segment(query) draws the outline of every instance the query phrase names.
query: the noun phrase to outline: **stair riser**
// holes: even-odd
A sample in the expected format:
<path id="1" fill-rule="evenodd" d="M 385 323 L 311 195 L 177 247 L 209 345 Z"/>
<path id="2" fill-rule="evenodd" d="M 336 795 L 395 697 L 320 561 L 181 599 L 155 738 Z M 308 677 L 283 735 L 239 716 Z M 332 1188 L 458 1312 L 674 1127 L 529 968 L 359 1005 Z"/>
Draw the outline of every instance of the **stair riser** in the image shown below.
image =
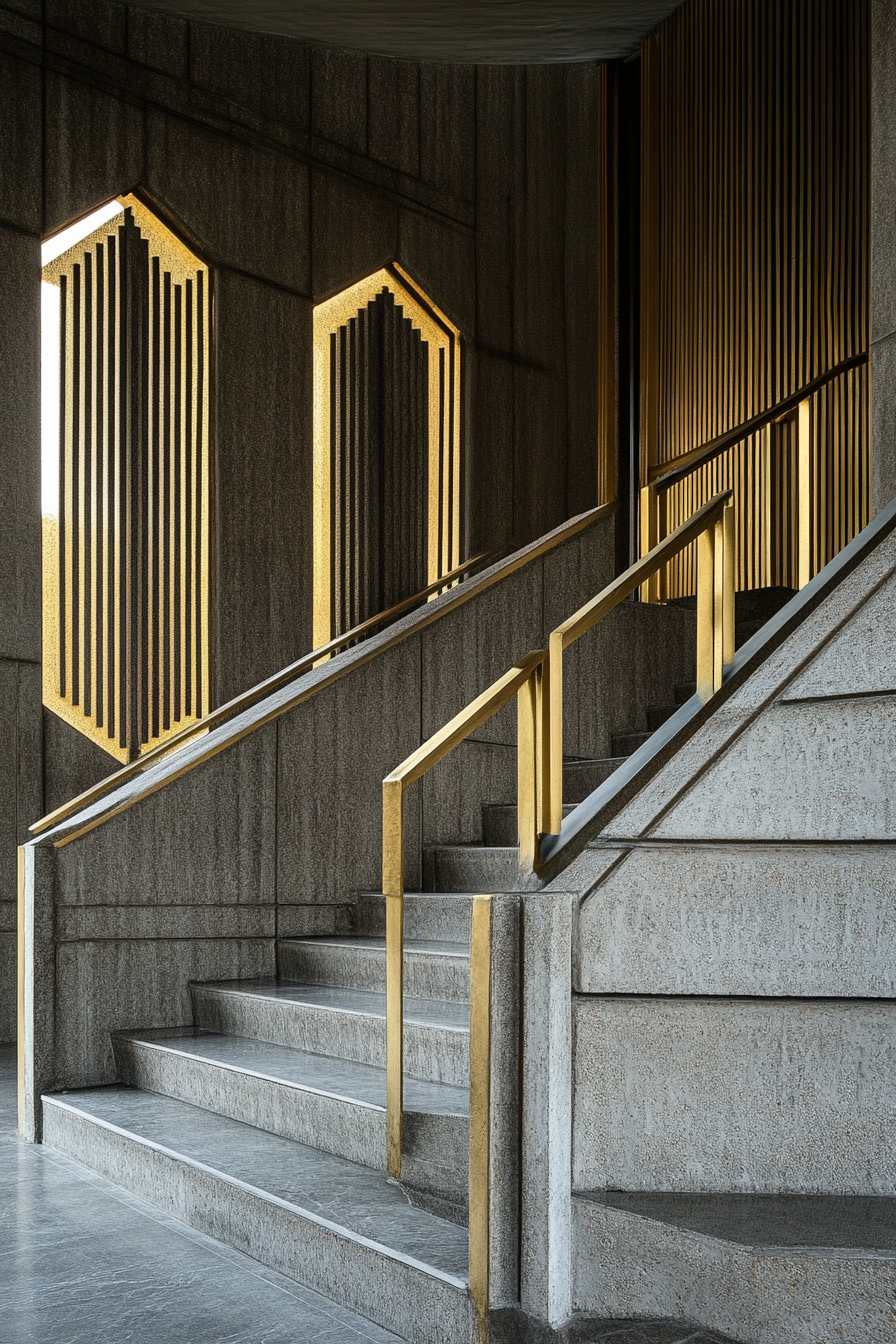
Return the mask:
<path id="1" fill-rule="evenodd" d="M 437 893 L 425 894 L 413 893 L 404 897 L 404 933 L 407 938 L 470 944 L 472 901 L 470 896 L 458 893 Z M 357 911 L 357 932 L 362 935 L 385 936 L 385 897 L 378 893 L 365 893 L 359 897 Z"/>
<path id="2" fill-rule="evenodd" d="M 283 1206 L 279 1201 L 203 1167 L 98 1123 L 44 1099 L 44 1142 L 191 1226 L 408 1339 L 437 1344 L 475 1344 L 475 1327 L 467 1292 L 400 1259 L 393 1258 L 335 1228 Z"/>
<path id="3" fill-rule="evenodd" d="M 892 1299 L 896 1258 L 845 1252 L 764 1252 L 583 1200 L 573 1199 L 573 1289 L 575 1309 L 587 1314 L 608 1317 L 661 1317 L 697 1320 L 705 1327 L 754 1344 L 814 1344 L 835 1339 L 877 1344 L 893 1337 Z"/>
<path id="4" fill-rule="evenodd" d="M 115 1038 L 113 1042 L 120 1080 L 144 1090 L 162 1094 L 379 1170 L 385 1170 L 385 1113 L 381 1108 L 363 1105 L 201 1060 L 128 1038 Z M 405 1152 L 402 1173 L 408 1182 L 457 1201 L 467 1198 L 468 1121 L 460 1116 L 407 1113 L 404 1128 Z"/>
<path id="5" fill-rule="evenodd" d="M 517 808 L 513 805 L 491 806 L 483 809 L 483 839 L 486 846 L 509 847 L 518 845 Z M 574 805 L 568 802 L 563 809 L 564 818 L 571 813 Z"/>
<path id="6" fill-rule="evenodd" d="M 368 990 L 385 991 L 386 950 L 377 948 L 341 947 L 286 941 L 278 943 L 278 965 L 280 978 L 306 984 L 319 984 Z M 407 996 L 465 1003 L 470 1001 L 470 957 L 409 952 L 404 958 L 404 991 Z"/>
<path id="7" fill-rule="evenodd" d="M 499 848 L 443 846 L 423 850 L 423 884 L 426 890 L 448 892 L 512 892 L 540 889 L 542 882 L 532 875 L 520 876 L 517 848 Z"/>
<path id="8" fill-rule="evenodd" d="M 194 1023 L 209 1031 L 241 1036 L 385 1068 L 385 1022 L 383 1018 L 284 1001 L 216 991 L 206 986 L 193 986 Z M 416 1078 L 468 1087 L 468 1033 L 411 1022 L 404 1023 L 405 1073 Z"/>
<path id="9" fill-rule="evenodd" d="M 575 1044 L 574 1069 L 573 1180 L 574 1188 L 710 1192 L 896 1195 L 896 1170 L 892 1157 L 892 1131 L 896 1108 L 896 1076 L 893 1069 L 896 1005 L 856 1000 L 630 998 L 574 999 Z"/>

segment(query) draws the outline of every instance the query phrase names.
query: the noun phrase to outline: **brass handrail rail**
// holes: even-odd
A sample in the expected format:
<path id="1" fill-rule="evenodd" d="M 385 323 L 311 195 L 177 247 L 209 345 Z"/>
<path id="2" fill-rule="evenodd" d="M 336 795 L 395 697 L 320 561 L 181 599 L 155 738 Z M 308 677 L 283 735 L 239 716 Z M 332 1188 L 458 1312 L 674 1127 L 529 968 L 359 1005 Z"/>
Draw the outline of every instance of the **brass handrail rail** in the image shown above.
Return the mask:
<path id="1" fill-rule="evenodd" d="M 110 791 L 141 773 L 150 765 L 198 736 L 208 732 L 282 687 L 320 662 L 358 641 L 458 580 L 462 574 L 498 557 L 508 547 L 499 545 L 466 561 L 410 597 L 369 618 L 294 662 L 163 741 L 133 761 L 51 812 L 29 827 L 30 833 L 39 833 L 66 819 Z"/>
<path id="2" fill-rule="evenodd" d="M 553 631 L 548 640 L 548 676 L 550 711 L 547 764 L 548 824 L 543 830 L 559 835 L 563 817 L 563 651 L 630 595 L 644 585 L 672 559 L 693 542 L 698 541 L 697 626 L 697 692 L 706 700 L 721 686 L 723 669 L 734 657 L 734 514 L 731 489 L 717 494 L 672 533 Z"/>
<path id="3" fill-rule="evenodd" d="M 516 694 L 518 716 L 517 797 L 520 875 L 537 868 L 541 836 L 559 833 L 562 825 L 563 651 L 691 543 L 698 541 L 697 690 L 707 700 L 722 684 L 723 669 L 734 656 L 734 539 L 732 490 L 720 492 L 658 546 L 551 632 L 547 649 L 535 650 L 517 663 L 420 746 L 383 780 L 383 851 L 382 886 L 386 907 L 386 1167 L 395 1180 L 401 1177 L 403 1120 L 404 795 L 406 790 Z M 469 1292 L 481 1320 L 488 1308 L 489 1250 L 488 1140 L 490 1131 L 488 980 L 489 955 L 485 919 L 488 897 L 475 897 L 471 967 L 469 1247 Z M 476 902 L 487 902 L 478 916 Z"/>
<path id="4" fill-rule="evenodd" d="M 648 481 L 658 492 L 667 490 L 699 468 L 768 425 L 785 418 L 798 408 L 801 402 L 805 401 L 839 376 L 867 362 L 868 352 L 862 352 L 840 362 L 767 410 L 668 463 L 658 464 L 648 470 Z"/>
<path id="5" fill-rule="evenodd" d="M 403 981 L 404 847 L 403 802 L 406 789 L 516 695 L 518 708 L 518 804 L 521 862 L 530 868 L 535 860 L 539 823 L 537 791 L 547 718 L 542 677 L 547 651 L 541 649 L 527 655 L 418 748 L 383 781 L 383 890 L 386 906 L 386 1048 L 387 1172 L 399 1180 L 402 1168 L 403 1096 Z M 489 1188 L 488 1169 L 490 1118 L 488 971 L 490 961 L 488 931 L 489 897 L 474 897 L 471 953 L 469 1235 L 469 1292 L 481 1319 L 488 1305 Z"/>

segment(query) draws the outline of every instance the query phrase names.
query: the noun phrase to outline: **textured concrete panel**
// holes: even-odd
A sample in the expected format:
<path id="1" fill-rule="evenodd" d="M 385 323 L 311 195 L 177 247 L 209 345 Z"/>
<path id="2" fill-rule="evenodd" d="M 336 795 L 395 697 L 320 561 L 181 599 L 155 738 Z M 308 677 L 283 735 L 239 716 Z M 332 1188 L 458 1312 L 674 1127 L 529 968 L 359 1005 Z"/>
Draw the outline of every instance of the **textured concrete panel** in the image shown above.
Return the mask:
<path id="1" fill-rule="evenodd" d="M 56 935 L 59 941 L 71 942 L 103 940 L 208 938 L 210 929 L 220 938 L 273 938 L 276 934 L 276 906 L 219 905 L 215 909 L 212 923 L 208 906 L 168 905 L 142 906 L 105 904 L 81 906 L 58 906 Z"/>
<path id="2" fill-rule="evenodd" d="M 0 1043 L 16 1041 L 17 1028 L 17 999 L 16 995 L 17 977 L 17 937 L 15 932 L 0 931 Z"/>
<path id="3" fill-rule="evenodd" d="M 823 840 L 896 839 L 896 755 L 892 752 L 896 727 L 896 696 L 878 698 L 771 705 L 697 781 L 683 800 L 671 809 L 652 831 L 655 838 L 786 839 Z"/>
<path id="4" fill-rule="evenodd" d="M 105 2 L 105 0 L 47 0 L 45 7 L 45 19 L 47 24 L 102 46 L 111 51 L 124 53 L 125 48 L 127 21 L 126 5 Z"/>
<path id="5" fill-rule="evenodd" d="M 45 747 L 44 786 L 45 814 L 77 797 L 83 792 L 119 769 L 120 762 L 50 710 L 43 708 L 42 715 Z"/>
<path id="6" fill-rule="evenodd" d="M 434 63 L 422 63 L 419 67 L 420 97 L 420 176 L 426 181 L 445 188 L 466 200 L 473 200 L 475 195 L 475 162 L 469 148 L 475 141 L 475 101 L 477 73 L 472 66 Z"/>
<path id="7" fill-rule="evenodd" d="M 397 250 L 397 208 L 393 202 L 373 189 L 347 177 L 315 169 L 312 174 L 312 283 L 315 303 L 331 296 L 395 259 Z"/>
<path id="8" fill-rule="evenodd" d="M 230 903 L 263 904 L 271 902 L 274 891 L 274 807 L 276 728 L 269 725 L 208 762 L 201 770 L 190 772 L 55 852 L 60 905 L 208 905 L 209 909 Z"/>
<path id="9" fill-rule="evenodd" d="M 289 902 L 346 900 L 355 892 L 380 889 L 382 853 L 382 779 L 419 744 L 419 645 L 414 636 L 326 688 L 279 721 L 278 770 L 278 895 Z M 413 857 L 418 851 L 419 802 L 416 788 L 412 788 L 405 802 L 406 886 L 412 890 L 420 880 Z"/>
<path id="10" fill-rule="evenodd" d="M 305 131 L 309 123 L 309 53 L 306 45 L 264 33 L 240 31 L 206 24 L 193 24 L 190 31 L 190 73 L 194 84 L 221 96 L 263 118 L 284 123 Z"/>
<path id="11" fill-rule="evenodd" d="M 209 909 L 206 937 L 180 940 L 162 938 L 89 941 L 59 944 L 56 955 L 57 1029 L 55 1075 L 62 1087 L 91 1086 L 112 1082 L 117 1077 L 110 1035 L 111 1031 L 185 1025 L 191 1022 L 190 981 L 271 974 L 274 969 L 274 939 L 219 938 L 215 910 Z"/>
<path id="12" fill-rule="evenodd" d="M 221 704 L 297 659 L 311 648 L 311 417 L 311 314 L 308 302 L 226 271 L 217 277 L 216 294 L 217 339 L 216 546 L 215 697 Z"/>
<path id="13" fill-rule="evenodd" d="M 473 231 L 438 220 L 431 215 L 405 209 L 400 212 L 397 259 L 417 281 L 426 293 L 458 326 L 468 340 L 475 329 L 475 236 Z"/>
<path id="14" fill-rule="evenodd" d="M 786 688 L 784 696 L 788 701 L 814 697 L 860 695 L 896 689 L 896 674 L 892 654 L 896 641 L 896 577 L 890 577 L 870 597 L 845 628 L 827 642 L 812 661 Z"/>
<path id="15" fill-rule="evenodd" d="M 312 128 L 314 133 L 363 154 L 367 154 L 367 59 L 362 51 L 338 50 L 314 47 L 311 52 Z"/>
<path id="16" fill-rule="evenodd" d="M 141 9 L 131 6 L 128 12 L 127 37 L 129 58 L 179 80 L 186 80 L 188 76 L 188 58 L 189 26 L 187 21 L 167 14 Z"/>
<path id="17" fill-rule="evenodd" d="M 150 192 L 182 222 L 188 233 L 214 260 L 304 293 L 308 292 L 308 168 L 290 156 L 245 143 L 231 136 L 152 110 L 148 113 L 146 185 Z"/>
<path id="18" fill-rule="evenodd" d="M 837 1339 L 883 1344 L 892 1337 L 892 1303 L 896 1258 L 892 1253 L 808 1249 L 804 1246 L 735 1245 L 729 1240 L 666 1224 L 593 1200 L 573 1199 L 575 1304 L 578 1311 L 615 1317 L 685 1317 L 752 1344 L 810 1344 Z"/>
<path id="19" fill-rule="evenodd" d="M 419 176 L 419 102 L 420 96 L 418 70 L 415 64 L 371 55 L 368 59 L 368 150 L 370 157 L 414 177 Z"/>
<path id="20" fill-rule="evenodd" d="M 879 512 L 896 494 L 896 372 L 896 332 L 880 340 L 871 347 L 871 445 L 872 513 Z"/>
<path id="21" fill-rule="evenodd" d="M 871 94 L 870 123 L 871 266 L 870 287 L 871 309 L 871 341 L 876 342 L 896 331 L 896 11 L 889 0 L 870 0 L 870 90 Z M 876 378 L 872 383 L 872 396 L 877 398 Z"/>
<path id="22" fill-rule="evenodd" d="M 39 660 L 41 658 L 40 409 L 40 255 L 38 239 L 0 227 L 0 511 L 4 523 L 0 532 L 0 657 Z"/>
<path id="23" fill-rule="evenodd" d="M 0 215 L 10 223 L 39 234 L 42 226 L 41 138 L 42 108 L 41 75 L 39 67 L 0 52 L 0 85 L 3 89 L 3 98 L 0 104 L 0 160 L 6 167 L 0 175 Z"/>
<path id="24" fill-rule="evenodd" d="M 887 1194 L 896 1192 L 891 1135 L 896 1113 L 896 1005 L 865 1001 L 825 1000 L 574 998 L 573 1187 L 591 1189 Z"/>
<path id="25" fill-rule="evenodd" d="M 514 744 L 499 744 L 467 739 L 439 763 L 423 780 L 423 840 L 426 845 L 465 844 L 481 844 L 483 840 L 483 806 L 491 803 L 516 802 L 517 786 L 517 752 Z M 518 838 L 514 824 L 514 834 L 508 843 L 517 844 Z"/>
<path id="26" fill-rule="evenodd" d="M 69 79 L 52 71 L 46 71 L 46 119 L 53 132 L 46 137 L 45 232 L 51 232 L 114 197 L 140 184 L 144 177 L 144 119 L 142 109 L 96 88 Z"/>
<path id="27" fill-rule="evenodd" d="M 896 884 L 893 847 L 653 846 L 631 851 L 586 900 L 579 915 L 576 949 L 576 987 L 581 993 L 614 994 L 781 995 L 896 998 Z"/>

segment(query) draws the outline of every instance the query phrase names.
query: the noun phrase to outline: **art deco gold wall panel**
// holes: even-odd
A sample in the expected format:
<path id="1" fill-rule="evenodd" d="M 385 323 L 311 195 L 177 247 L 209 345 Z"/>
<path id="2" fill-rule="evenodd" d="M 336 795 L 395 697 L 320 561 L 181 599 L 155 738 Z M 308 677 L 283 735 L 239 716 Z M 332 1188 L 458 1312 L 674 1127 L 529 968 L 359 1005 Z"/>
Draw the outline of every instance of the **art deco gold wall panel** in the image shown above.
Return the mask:
<path id="1" fill-rule="evenodd" d="M 387 267 L 314 308 L 315 427 L 314 432 L 314 643 L 316 647 L 428 586 L 461 562 L 462 461 L 460 427 L 460 333 L 398 266 Z"/>
<path id="2" fill-rule="evenodd" d="M 44 267 L 43 281 L 59 288 L 60 410 L 58 507 L 44 510 L 44 703 L 119 760 L 128 761 L 209 710 L 209 364 L 210 302 L 208 269 L 137 200 L 122 197 L 123 212 Z"/>
<path id="3" fill-rule="evenodd" d="M 867 4 L 862 0 L 777 0 L 689 0 L 644 44 L 642 78 L 641 483 L 653 472 L 773 406 L 845 359 L 868 349 L 868 167 Z M 733 485 L 738 519 L 738 588 L 797 584 L 797 469 L 792 422 L 756 434 L 669 490 L 667 531 L 723 486 Z M 859 530 L 869 517 L 868 367 L 846 372 L 811 398 L 812 452 L 810 471 L 811 571 L 815 572 Z M 693 556 L 687 556 L 668 576 L 668 595 L 694 592 Z"/>

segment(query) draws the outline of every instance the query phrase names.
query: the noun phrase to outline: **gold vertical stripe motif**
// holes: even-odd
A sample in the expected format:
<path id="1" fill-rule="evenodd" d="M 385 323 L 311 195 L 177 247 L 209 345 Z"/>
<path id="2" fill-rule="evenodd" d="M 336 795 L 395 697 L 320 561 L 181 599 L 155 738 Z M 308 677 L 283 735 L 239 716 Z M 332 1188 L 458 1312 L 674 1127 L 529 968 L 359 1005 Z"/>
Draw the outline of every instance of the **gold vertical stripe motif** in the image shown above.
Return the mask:
<path id="1" fill-rule="evenodd" d="M 44 268 L 44 280 L 59 286 L 61 327 L 60 518 L 45 518 L 45 704 L 120 760 L 130 760 L 203 715 L 208 710 L 208 498 L 209 277 L 207 269 L 134 198 L 127 197 L 124 213 Z"/>
<path id="2" fill-rule="evenodd" d="M 721 5 L 709 0 L 687 0 L 644 45 L 642 68 L 642 241 L 641 370 L 642 477 L 772 407 L 838 363 L 868 349 L 868 211 L 867 6 L 850 0 L 780 0 Z M 738 540 L 736 586 L 741 589 L 797 584 L 818 571 L 869 518 L 868 374 L 865 367 L 842 374 L 810 399 L 810 442 L 798 445 L 798 416 L 749 438 L 674 486 L 666 493 L 668 531 L 722 489 L 733 488 Z M 671 565 L 660 590 L 669 598 L 695 592 L 694 548 Z"/>
<path id="3" fill-rule="evenodd" d="M 460 333 L 397 265 L 384 268 L 317 307 L 314 313 L 314 643 L 317 647 L 449 573 L 461 562 L 463 462 L 460 417 Z"/>

